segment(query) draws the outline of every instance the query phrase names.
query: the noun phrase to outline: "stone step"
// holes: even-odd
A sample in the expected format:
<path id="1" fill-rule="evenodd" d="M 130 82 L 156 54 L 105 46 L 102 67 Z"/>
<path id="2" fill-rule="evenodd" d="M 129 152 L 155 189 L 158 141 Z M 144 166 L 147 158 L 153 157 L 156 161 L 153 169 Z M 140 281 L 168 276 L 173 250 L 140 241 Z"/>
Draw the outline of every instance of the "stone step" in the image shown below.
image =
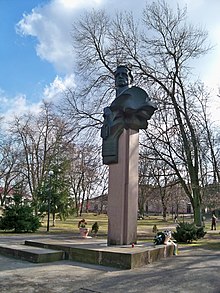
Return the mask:
<path id="1" fill-rule="evenodd" d="M 43 263 L 56 261 L 63 260 L 65 257 L 65 253 L 62 251 L 55 250 L 51 249 L 47 249 L 38 247 L 30 246 L 19 244 L 0 244 L 0 254 L 7 256 L 13 257 L 31 262 L 38 263 Z"/>
<path id="2" fill-rule="evenodd" d="M 65 259 L 85 263 L 114 267 L 122 269 L 132 269 L 143 266 L 173 255 L 174 251 L 174 245 L 159 245 L 155 246 L 147 243 L 144 243 L 139 245 L 135 245 L 133 249 L 131 245 L 113 246 L 107 246 L 107 243 L 99 243 L 91 239 L 85 239 L 82 241 L 78 241 L 74 240 L 70 241 L 60 240 L 46 239 L 40 240 L 26 240 L 25 243 L 26 245 L 44 248 L 48 249 L 61 250 L 65 251 Z"/>

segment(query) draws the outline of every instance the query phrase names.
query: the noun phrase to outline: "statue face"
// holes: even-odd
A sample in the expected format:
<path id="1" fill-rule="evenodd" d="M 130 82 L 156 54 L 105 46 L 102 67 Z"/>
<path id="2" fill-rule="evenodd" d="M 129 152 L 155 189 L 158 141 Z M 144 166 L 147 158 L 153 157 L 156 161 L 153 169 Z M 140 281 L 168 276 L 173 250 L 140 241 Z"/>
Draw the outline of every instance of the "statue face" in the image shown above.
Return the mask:
<path id="1" fill-rule="evenodd" d="M 115 83 L 116 87 L 121 87 L 128 86 L 130 84 L 131 80 L 128 69 L 125 67 L 121 67 L 117 68 L 117 70 L 115 74 Z"/>

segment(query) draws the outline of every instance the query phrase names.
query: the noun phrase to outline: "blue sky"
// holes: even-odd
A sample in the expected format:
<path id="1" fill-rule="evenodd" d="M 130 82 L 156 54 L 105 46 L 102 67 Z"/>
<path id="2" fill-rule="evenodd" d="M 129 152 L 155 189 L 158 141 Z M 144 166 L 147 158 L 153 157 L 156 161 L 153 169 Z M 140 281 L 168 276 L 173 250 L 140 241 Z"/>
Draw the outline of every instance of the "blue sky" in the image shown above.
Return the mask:
<path id="1" fill-rule="evenodd" d="M 21 113 L 29 109 L 33 110 L 38 108 L 43 97 L 52 98 L 60 93 L 65 87 L 74 85 L 74 76 L 73 72 L 74 58 L 72 46 L 71 34 L 72 24 L 75 18 L 82 13 L 83 9 L 92 9 L 107 8 L 108 12 L 123 9 L 132 10 L 138 14 L 146 4 L 144 0 L 40 0 L 0 0 L 0 34 L 1 38 L 0 49 L 0 113 L 4 111 L 8 115 L 16 113 Z M 209 32 L 210 41 L 216 46 L 209 54 L 198 63 L 196 72 L 201 79 L 205 81 L 207 85 L 217 91 L 219 86 L 220 68 L 220 20 L 219 16 L 220 8 L 220 0 L 170 0 L 167 2 L 175 7 L 178 2 L 181 6 L 186 4 L 188 8 L 189 20 L 196 25 L 198 24 L 207 29 Z M 219 100 L 215 106 L 219 110 Z"/>
<path id="2" fill-rule="evenodd" d="M 22 18 L 23 13 L 31 13 L 32 8 L 37 6 L 40 2 L 39 0 L 0 0 L 0 33 L 1 37 L 0 52 L 1 67 L 0 72 L 0 88 L 12 97 L 22 93 L 26 94 L 32 99 L 36 98 L 34 93 L 41 91 L 46 84 L 50 81 L 52 76 L 56 74 L 52 64 L 40 58 L 36 55 L 35 47 L 38 39 L 31 37 L 21 37 L 16 31 L 16 25 Z"/>

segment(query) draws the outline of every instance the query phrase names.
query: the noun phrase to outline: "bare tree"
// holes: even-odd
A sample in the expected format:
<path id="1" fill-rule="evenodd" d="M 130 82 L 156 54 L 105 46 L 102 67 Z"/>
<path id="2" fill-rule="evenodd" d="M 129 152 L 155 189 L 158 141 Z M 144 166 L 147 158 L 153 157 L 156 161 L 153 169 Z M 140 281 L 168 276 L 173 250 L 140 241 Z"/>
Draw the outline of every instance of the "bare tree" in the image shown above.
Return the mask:
<path id="1" fill-rule="evenodd" d="M 194 220 L 197 225 L 201 225 L 201 200 L 199 176 L 199 144 L 196 126 L 193 119 L 195 115 L 192 106 L 194 98 L 189 88 L 190 69 L 189 65 L 190 61 L 201 56 L 207 52 L 210 47 L 206 45 L 207 32 L 186 23 L 186 9 L 177 8 L 175 14 L 169 7 L 164 0 L 147 5 L 143 13 L 143 21 L 141 25 L 134 19 L 132 13 L 118 13 L 114 18 L 110 18 L 104 11 L 93 11 L 84 15 L 74 27 L 74 43 L 78 56 L 78 72 L 81 78 L 86 81 L 79 89 L 75 96 L 91 100 L 84 109 L 92 119 L 96 116 L 96 108 L 92 106 L 94 102 L 100 107 L 106 105 L 113 97 L 112 91 L 113 87 L 113 72 L 118 64 L 129 64 L 133 69 L 136 84 L 146 89 L 153 98 L 158 100 L 160 115 L 166 116 L 165 111 L 172 118 L 170 122 L 179 140 L 178 147 L 181 152 L 171 144 L 172 149 L 176 154 L 175 158 L 179 161 L 179 155 L 183 161 L 173 165 L 174 156 L 165 162 L 174 169 L 184 189 L 190 198 L 194 209 Z M 187 182 L 183 179 L 182 172 L 187 172 Z M 161 144 L 162 136 L 156 143 Z M 156 133 L 153 138 L 155 143 Z M 178 164 L 181 168 L 177 168 Z"/>
<path id="2" fill-rule="evenodd" d="M 71 190 L 74 196 L 75 208 L 78 216 L 82 214 L 83 210 L 88 211 L 88 202 L 92 195 L 97 194 L 100 185 L 100 176 L 99 178 L 100 170 L 100 156 L 97 150 L 96 146 L 88 145 L 82 145 L 80 146 L 74 146 L 74 153 L 72 157 L 71 166 L 69 175 L 71 186 Z"/>
<path id="3" fill-rule="evenodd" d="M 20 158 L 21 158 L 20 154 L 20 150 L 18 146 L 14 142 L 10 136 L 6 135 L 5 134 L 4 138 L 2 137 L 0 148 L 0 184 L 1 188 L 0 197 L 0 205 L 2 206 L 6 203 L 6 199 L 13 195 L 13 191 L 14 191 L 17 185 L 22 185 L 20 184 L 25 181 L 23 177 L 20 173 L 21 163 Z"/>
<path id="4" fill-rule="evenodd" d="M 49 170 L 50 170 L 59 154 L 63 152 L 69 139 L 69 130 L 65 122 L 52 111 L 52 105 L 44 103 L 42 110 L 37 116 L 29 114 L 16 118 L 11 128 L 11 134 L 14 140 L 19 146 L 20 152 L 20 163 L 22 166 L 19 170 L 27 183 L 29 192 L 32 196 L 34 203 L 37 203 L 37 195 L 39 190 L 44 182 Z"/>

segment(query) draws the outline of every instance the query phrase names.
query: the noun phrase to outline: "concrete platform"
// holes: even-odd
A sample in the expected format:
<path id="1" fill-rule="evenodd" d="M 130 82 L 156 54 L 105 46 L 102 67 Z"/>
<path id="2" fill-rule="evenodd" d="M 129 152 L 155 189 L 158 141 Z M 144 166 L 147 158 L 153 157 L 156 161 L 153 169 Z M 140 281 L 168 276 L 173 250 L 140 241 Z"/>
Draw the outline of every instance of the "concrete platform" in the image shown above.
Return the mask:
<path id="1" fill-rule="evenodd" d="M 161 245 L 155 246 L 151 244 L 147 243 L 142 243 L 138 244 L 133 247 L 131 245 L 113 246 L 107 246 L 107 242 L 105 240 L 93 239 L 83 239 L 57 240 L 47 238 L 49 239 L 29 240 L 25 240 L 25 245 L 55 250 L 64 251 L 65 255 L 65 259 L 89 264 L 93 264 L 106 266 L 124 269 L 131 269 L 141 267 L 167 257 L 173 256 L 174 249 L 174 245 Z"/>
<path id="2" fill-rule="evenodd" d="M 64 252 L 63 251 L 47 249 L 19 244 L 0 244 L 0 254 L 7 256 L 12 257 L 19 259 L 26 260 L 30 262 L 39 263 L 45 263 L 54 261 L 63 260 L 65 256 Z"/>

